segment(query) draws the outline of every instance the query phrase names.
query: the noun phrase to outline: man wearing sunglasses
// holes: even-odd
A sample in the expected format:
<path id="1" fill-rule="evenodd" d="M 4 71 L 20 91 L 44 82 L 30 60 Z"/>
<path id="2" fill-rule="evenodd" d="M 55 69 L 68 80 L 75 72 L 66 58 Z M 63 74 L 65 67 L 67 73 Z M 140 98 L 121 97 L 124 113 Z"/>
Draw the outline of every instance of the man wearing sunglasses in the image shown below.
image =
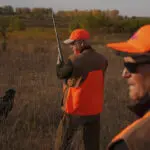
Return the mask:
<path id="1" fill-rule="evenodd" d="M 114 138 L 109 144 L 107 150 L 150 150 L 150 25 L 145 25 L 138 29 L 135 33 L 128 41 L 124 42 L 107 44 L 107 47 L 111 48 L 117 52 L 117 54 L 122 54 L 124 62 L 124 69 L 122 75 L 123 78 L 126 79 L 129 87 L 129 95 L 132 100 L 132 104 L 129 104 L 128 108 L 136 114 L 139 118 L 139 119 L 134 122 L 134 123 L 130 125 Z"/>
<path id="2" fill-rule="evenodd" d="M 66 150 L 77 149 L 78 145 L 72 143 L 77 143 L 73 139 L 79 129 L 84 132 L 82 137 L 84 145 L 84 150 L 99 150 L 100 134 L 100 115 L 102 111 L 103 106 L 104 86 L 104 74 L 106 70 L 108 62 L 104 56 L 96 52 L 91 46 L 89 41 L 90 35 L 87 30 L 81 29 L 75 29 L 71 34 L 68 40 L 65 40 L 64 43 L 69 45 L 74 53 L 68 58 L 68 62 L 62 65 L 58 58 L 57 69 L 57 74 L 58 78 L 65 80 L 64 87 L 64 92 L 62 102 L 62 108 L 64 113 L 58 128 L 56 138 L 55 146 L 55 150 Z M 74 139 L 78 141 L 81 139 Z"/>

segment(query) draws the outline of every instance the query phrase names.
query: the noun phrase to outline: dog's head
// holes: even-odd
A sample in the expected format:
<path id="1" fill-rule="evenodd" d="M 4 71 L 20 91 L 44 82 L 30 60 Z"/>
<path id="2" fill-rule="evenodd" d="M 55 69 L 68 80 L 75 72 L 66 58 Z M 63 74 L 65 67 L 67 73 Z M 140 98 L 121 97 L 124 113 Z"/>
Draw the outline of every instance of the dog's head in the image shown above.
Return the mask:
<path id="1" fill-rule="evenodd" d="M 15 96 L 16 92 L 17 91 L 13 89 L 9 89 L 5 92 L 5 96 L 8 98 L 12 98 L 12 100 Z"/>

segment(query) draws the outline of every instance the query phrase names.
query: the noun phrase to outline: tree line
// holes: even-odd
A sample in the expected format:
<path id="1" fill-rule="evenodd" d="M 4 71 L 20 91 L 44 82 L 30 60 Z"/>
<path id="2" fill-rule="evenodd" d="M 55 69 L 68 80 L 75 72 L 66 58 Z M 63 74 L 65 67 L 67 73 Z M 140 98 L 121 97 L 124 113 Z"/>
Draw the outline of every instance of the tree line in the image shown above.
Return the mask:
<path id="1" fill-rule="evenodd" d="M 51 8 L 31 8 L 33 9 L 26 7 L 20 7 L 14 8 L 10 5 L 4 5 L 6 6 L 1 6 L 0 9 L 0 14 L 3 15 L 10 15 L 23 14 L 38 13 L 47 14 Z"/>
<path id="2" fill-rule="evenodd" d="M 98 30 L 102 32 L 114 33 L 118 32 L 119 33 L 133 32 L 136 30 L 141 26 L 146 24 L 150 24 L 150 18 L 133 16 L 131 17 L 126 16 L 122 16 L 120 15 L 118 10 L 114 9 L 115 10 L 105 10 L 95 9 L 87 10 L 83 10 L 73 9 L 75 10 L 66 11 L 62 10 L 55 12 L 56 23 L 58 27 L 68 28 L 70 32 L 74 29 L 79 28 L 85 28 L 89 30 Z M 7 27 L 8 31 L 23 30 L 24 30 L 32 25 L 32 27 L 53 27 L 51 15 L 51 8 L 32 8 L 22 7 L 14 8 L 9 5 L 5 5 L 7 6 L 1 6 L 0 9 L 0 28 L 3 26 Z"/>
<path id="3" fill-rule="evenodd" d="M 18 7 L 14 8 L 10 5 L 4 5 L 6 6 L 1 6 L 0 9 L 0 15 L 14 15 L 25 14 L 23 15 L 28 14 L 32 14 L 36 13 L 45 15 L 50 13 L 50 12 L 52 8 L 43 8 L 38 7 L 34 8 L 24 7 Z M 91 13 L 94 15 L 100 14 L 103 13 L 107 14 L 109 16 L 114 17 L 112 16 L 116 16 L 120 13 L 119 12 L 118 10 L 103 10 L 103 11 L 99 9 L 85 10 L 81 10 L 76 9 L 69 11 L 65 11 L 61 10 L 56 12 L 55 14 L 58 16 L 64 17 L 71 16 L 69 17 L 77 15 L 83 15 Z"/>

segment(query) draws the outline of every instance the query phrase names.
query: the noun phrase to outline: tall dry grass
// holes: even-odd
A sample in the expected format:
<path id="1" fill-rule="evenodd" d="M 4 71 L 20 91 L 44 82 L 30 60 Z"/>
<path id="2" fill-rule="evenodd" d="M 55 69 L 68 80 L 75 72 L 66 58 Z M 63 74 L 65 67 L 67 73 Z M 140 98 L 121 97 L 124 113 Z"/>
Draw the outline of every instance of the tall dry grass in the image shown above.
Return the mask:
<path id="1" fill-rule="evenodd" d="M 62 113 L 60 110 L 60 98 L 62 94 L 60 86 L 60 81 L 56 78 L 55 67 L 57 52 L 56 43 L 50 40 L 31 38 L 27 39 L 13 39 L 9 40 L 9 46 L 7 52 L 0 51 L 0 87 L 1 95 L 3 95 L 4 91 L 9 88 L 15 88 L 17 92 L 13 109 L 6 120 L 0 124 L 0 144 L 1 150 L 52 150 L 56 131 Z M 119 38 L 114 35 L 106 35 L 108 36 L 93 37 L 97 43 L 95 43 L 94 48 L 108 58 L 109 64 L 105 80 L 105 104 L 101 119 L 101 150 L 105 150 L 106 146 L 113 136 L 132 121 L 135 117 L 127 110 L 126 105 L 128 100 L 127 87 L 126 83 L 121 78 L 121 71 L 123 68 L 121 59 L 117 57 L 108 49 L 104 48 L 102 44 L 106 43 L 112 39 L 114 41 L 119 39 Z M 63 51 L 66 59 L 71 52 L 68 48 L 63 46 Z M 126 38 L 121 35 L 120 40 Z M 76 142 L 79 142 L 79 138 L 76 138 Z"/>

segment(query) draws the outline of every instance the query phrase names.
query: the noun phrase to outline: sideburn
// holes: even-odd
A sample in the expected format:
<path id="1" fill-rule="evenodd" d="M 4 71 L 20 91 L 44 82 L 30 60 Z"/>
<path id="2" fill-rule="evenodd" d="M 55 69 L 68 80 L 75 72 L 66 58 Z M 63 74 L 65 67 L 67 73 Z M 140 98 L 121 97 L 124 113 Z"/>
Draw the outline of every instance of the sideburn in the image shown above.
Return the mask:
<path id="1" fill-rule="evenodd" d="M 81 54 L 85 49 L 91 49 L 91 46 L 86 43 L 83 41 L 78 41 L 76 42 L 75 43 L 76 49 L 80 51 Z"/>

